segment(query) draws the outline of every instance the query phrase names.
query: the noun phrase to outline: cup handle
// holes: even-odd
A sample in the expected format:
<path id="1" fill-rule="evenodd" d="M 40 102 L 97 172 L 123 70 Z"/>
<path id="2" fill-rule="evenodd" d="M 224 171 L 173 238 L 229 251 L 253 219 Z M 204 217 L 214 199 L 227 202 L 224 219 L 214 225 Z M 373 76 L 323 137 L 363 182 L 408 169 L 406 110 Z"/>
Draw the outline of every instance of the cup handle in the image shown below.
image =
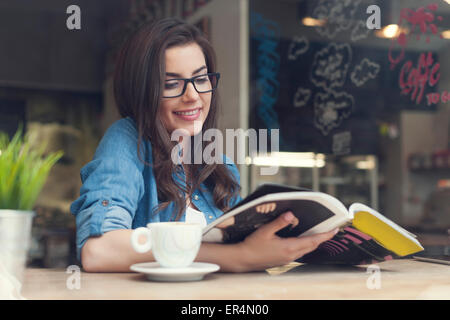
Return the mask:
<path id="1" fill-rule="evenodd" d="M 143 253 L 148 252 L 151 248 L 152 247 L 150 235 L 151 230 L 145 227 L 141 227 L 134 230 L 131 235 L 131 244 L 134 250 L 139 253 Z M 145 236 L 146 240 L 143 244 L 139 243 L 139 237 L 141 236 Z"/>

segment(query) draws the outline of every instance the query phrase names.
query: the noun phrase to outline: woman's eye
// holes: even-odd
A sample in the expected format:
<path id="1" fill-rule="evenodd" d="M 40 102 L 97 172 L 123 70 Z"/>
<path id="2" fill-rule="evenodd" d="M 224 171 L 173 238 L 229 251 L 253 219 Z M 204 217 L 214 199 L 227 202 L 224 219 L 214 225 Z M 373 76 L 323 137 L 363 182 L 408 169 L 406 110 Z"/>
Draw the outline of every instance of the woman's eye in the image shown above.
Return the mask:
<path id="1" fill-rule="evenodd" d="M 179 82 L 177 81 L 173 81 L 171 82 L 166 82 L 165 85 L 165 89 L 173 89 L 178 87 L 179 86 Z"/>
<path id="2" fill-rule="evenodd" d="M 203 77 L 195 79 L 195 82 L 199 84 L 201 84 L 205 83 L 209 81 L 208 77 Z"/>

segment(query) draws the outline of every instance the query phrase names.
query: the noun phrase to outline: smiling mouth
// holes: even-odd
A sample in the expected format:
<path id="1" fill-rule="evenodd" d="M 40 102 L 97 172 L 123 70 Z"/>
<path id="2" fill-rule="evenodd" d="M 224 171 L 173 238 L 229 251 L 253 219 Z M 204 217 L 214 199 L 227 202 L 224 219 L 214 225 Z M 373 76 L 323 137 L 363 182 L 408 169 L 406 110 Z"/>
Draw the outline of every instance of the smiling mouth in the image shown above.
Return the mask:
<path id="1" fill-rule="evenodd" d="M 190 116 L 198 114 L 200 112 L 201 108 L 196 108 L 198 109 L 193 109 L 185 111 L 175 111 L 172 113 L 178 114 L 176 115 Z"/>

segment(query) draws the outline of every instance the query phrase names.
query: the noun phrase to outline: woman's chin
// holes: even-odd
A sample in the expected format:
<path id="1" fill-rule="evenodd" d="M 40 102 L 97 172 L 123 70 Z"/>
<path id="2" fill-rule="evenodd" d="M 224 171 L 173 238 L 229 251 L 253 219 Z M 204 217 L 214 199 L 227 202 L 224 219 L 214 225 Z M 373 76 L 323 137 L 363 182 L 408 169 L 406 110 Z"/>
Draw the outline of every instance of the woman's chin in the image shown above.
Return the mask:
<path id="1" fill-rule="evenodd" d="M 191 124 L 182 126 L 180 126 L 180 128 L 189 133 L 190 136 L 193 136 L 198 134 L 202 132 L 203 125 L 203 121 L 196 121 Z"/>
<path id="2" fill-rule="evenodd" d="M 200 130 L 189 129 L 186 131 L 188 131 L 190 136 L 192 137 L 202 133 L 201 127 Z"/>

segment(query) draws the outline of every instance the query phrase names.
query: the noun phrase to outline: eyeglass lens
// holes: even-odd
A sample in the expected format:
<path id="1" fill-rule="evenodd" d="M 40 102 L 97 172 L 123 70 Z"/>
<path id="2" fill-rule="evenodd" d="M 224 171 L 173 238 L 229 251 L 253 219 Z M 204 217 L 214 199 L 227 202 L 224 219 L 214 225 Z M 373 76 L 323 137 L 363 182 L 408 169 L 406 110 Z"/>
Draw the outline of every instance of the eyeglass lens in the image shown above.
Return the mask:
<path id="1" fill-rule="evenodd" d="M 174 97 L 179 96 L 183 94 L 186 86 L 185 82 L 189 81 L 193 83 L 195 88 L 197 92 L 202 93 L 209 92 L 217 88 L 217 74 L 206 74 L 204 75 L 197 76 L 190 79 L 174 79 L 166 80 L 163 95 L 165 97 Z"/>

